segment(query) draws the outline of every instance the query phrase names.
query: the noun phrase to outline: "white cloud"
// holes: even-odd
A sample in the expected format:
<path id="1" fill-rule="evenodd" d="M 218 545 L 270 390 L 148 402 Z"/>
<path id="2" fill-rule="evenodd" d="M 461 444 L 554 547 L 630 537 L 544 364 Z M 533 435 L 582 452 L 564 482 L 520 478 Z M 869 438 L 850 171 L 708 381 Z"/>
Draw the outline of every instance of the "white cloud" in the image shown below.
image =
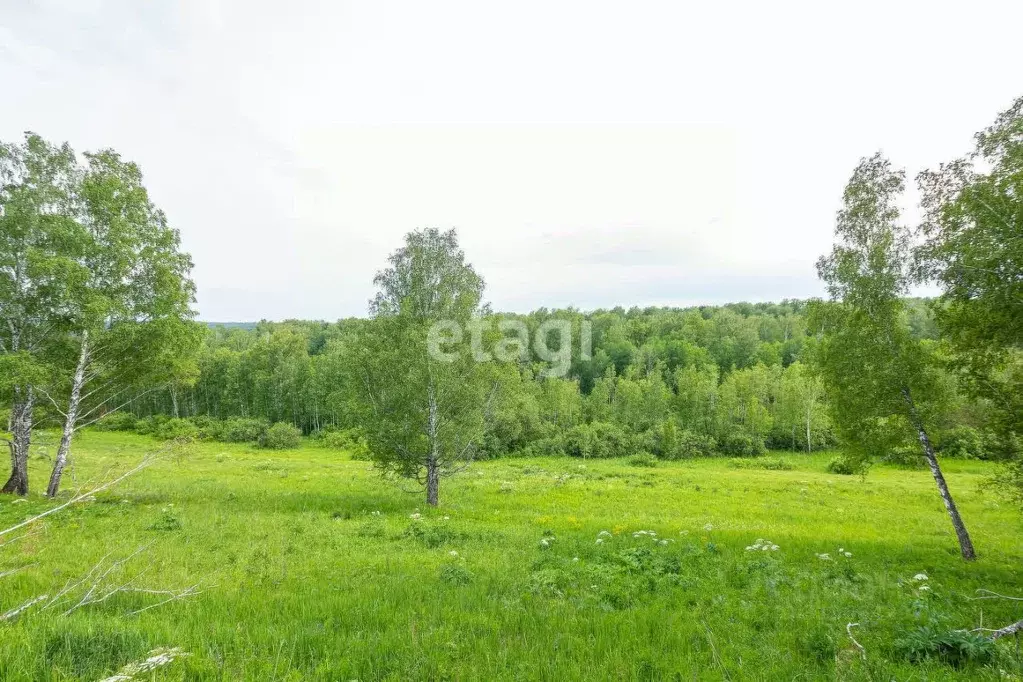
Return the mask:
<path id="1" fill-rule="evenodd" d="M 0 64 L 6 100 L 0 110 L 0 137 L 11 139 L 27 128 L 85 149 L 111 145 L 142 164 L 155 199 L 168 213 L 195 259 L 201 314 L 208 319 L 332 317 L 364 313 L 373 273 L 410 228 L 457 226 L 468 255 L 489 281 L 489 297 L 500 310 L 574 304 L 584 307 L 776 299 L 817 294 L 812 261 L 828 247 L 841 189 L 857 159 L 880 148 L 913 172 L 968 150 L 971 135 L 1019 95 L 1017 33 L 1023 14 L 1020 3 L 727 3 L 524 1 L 514 3 L 378 1 L 137 3 L 133 0 L 16 2 L 0 18 Z"/>

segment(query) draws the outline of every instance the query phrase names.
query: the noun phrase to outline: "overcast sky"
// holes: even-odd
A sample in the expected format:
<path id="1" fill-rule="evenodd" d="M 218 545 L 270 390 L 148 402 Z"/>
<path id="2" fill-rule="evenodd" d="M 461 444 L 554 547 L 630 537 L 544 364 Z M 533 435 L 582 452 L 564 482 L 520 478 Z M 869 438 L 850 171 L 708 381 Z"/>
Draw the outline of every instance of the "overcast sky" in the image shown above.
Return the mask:
<path id="1" fill-rule="evenodd" d="M 911 173 L 968 151 L 972 136 L 1023 92 L 1019 46 L 1023 2 L 666 2 L 578 0 L 455 1 L 73 0 L 0 0 L 0 138 L 12 140 L 28 129 L 83 150 L 111 146 L 142 166 L 154 201 L 167 212 L 193 257 L 201 318 L 220 321 L 361 316 L 372 293 L 372 276 L 411 228 L 457 227 L 465 252 L 488 282 L 488 297 L 497 309 L 523 311 L 542 306 L 684 305 L 819 295 L 813 262 L 830 244 L 834 216 L 844 184 L 859 158 L 880 149 Z"/>

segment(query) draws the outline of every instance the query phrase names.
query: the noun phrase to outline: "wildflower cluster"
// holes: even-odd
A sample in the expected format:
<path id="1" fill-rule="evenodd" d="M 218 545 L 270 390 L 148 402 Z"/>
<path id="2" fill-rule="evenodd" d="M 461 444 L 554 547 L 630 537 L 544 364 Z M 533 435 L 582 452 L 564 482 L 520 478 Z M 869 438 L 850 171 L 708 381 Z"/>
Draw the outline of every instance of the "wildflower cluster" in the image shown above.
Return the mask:
<path id="1" fill-rule="evenodd" d="M 840 547 L 837 551 L 836 556 L 846 558 L 850 558 L 853 556 L 851 552 L 846 551 L 844 548 Z M 833 556 L 829 553 L 816 553 L 817 558 L 823 561 L 831 561 Z"/>
<path id="2" fill-rule="evenodd" d="M 777 551 L 781 548 L 769 540 L 761 539 L 757 539 L 755 543 L 745 548 L 746 551 Z"/>
<path id="3" fill-rule="evenodd" d="M 613 536 L 609 531 L 603 530 L 598 533 L 596 541 L 597 545 L 603 544 L 606 538 L 610 538 Z"/>

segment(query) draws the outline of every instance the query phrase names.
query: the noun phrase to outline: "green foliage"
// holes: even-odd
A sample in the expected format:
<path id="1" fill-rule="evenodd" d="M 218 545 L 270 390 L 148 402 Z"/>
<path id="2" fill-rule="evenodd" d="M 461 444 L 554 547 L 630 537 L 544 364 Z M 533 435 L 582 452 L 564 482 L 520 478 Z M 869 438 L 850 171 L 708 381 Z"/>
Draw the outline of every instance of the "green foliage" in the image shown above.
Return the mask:
<path id="1" fill-rule="evenodd" d="M 757 457 L 766 454 L 766 448 L 762 438 L 752 434 L 739 432 L 734 432 L 724 435 L 718 442 L 718 448 L 721 453 L 727 456 L 738 457 Z"/>
<path id="2" fill-rule="evenodd" d="M 200 432 L 197 426 L 188 420 L 177 418 L 173 418 L 154 425 L 151 434 L 155 437 L 162 440 L 185 439 L 192 439 L 200 437 Z"/>
<path id="3" fill-rule="evenodd" d="M 683 430 L 678 433 L 676 447 L 666 458 L 671 459 L 687 459 L 712 456 L 716 452 L 717 444 L 713 436 L 701 434 L 688 430 Z"/>
<path id="4" fill-rule="evenodd" d="M 995 656 L 995 644 L 991 639 L 981 634 L 962 630 L 946 630 L 933 626 L 922 626 L 907 633 L 895 643 L 896 649 L 909 660 L 915 663 L 919 663 L 929 658 L 935 658 L 946 664 L 961 667 L 968 663 L 981 664 L 991 663 Z"/>
<path id="5" fill-rule="evenodd" d="M 277 422 L 264 431 L 261 435 L 258 441 L 259 446 L 263 448 L 275 450 L 294 449 L 301 443 L 301 430 L 294 425 L 283 422 Z"/>
<path id="6" fill-rule="evenodd" d="M 953 428 L 943 434 L 938 448 L 942 454 L 948 457 L 967 459 L 988 459 L 988 452 L 983 434 L 976 429 L 965 425 L 961 425 Z"/>
<path id="7" fill-rule="evenodd" d="M 346 429 L 326 428 L 316 433 L 314 437 L 326 447 L 350 453 L 352 459 L 367 461 L 371 459 L 369 448 L 364 435 L 359 429 L 354 428 Z"/>
<path id="8" fill-rule="evenodd" d="M 728 464 L 731 468 L 740 469 L 756 469 L 780 471 L 787 471 L 796 468 L 790 461 L 783 458 L 773 457 L 764 457 L 755 459 L 734 458 L 729 460 Z"/>
<path id="9" fill-rule="evenodd" d="M 94 424 L 93 427 L 102 431 L 134 431 L 136 428 L 136 422 L 138 421 L 134 415 L 128 412 L 116 412 L 105 416 Z"/>
<path id="10" fill-rule="evenodd" d="M 863 468 L 863 464 L 855 459 L 847 457 L 840 456 L 831 459 L 828 463 L 826 469 L 827 472 L 842 475 L 854 475 L 862 472 Z"/>
<path id="11" fill-rule="evenodd" d="M 570 456 L 586 458 L 613 458 L 629 456 L 633 451 L 633 442 L 626 432 L 615 424 L 600 422 L 595 422 L 590 424 L 581 424 L 571 429 L 565 434 L 563 449 Z"/>
<path id="12" fill-rule="evenodd" d="M 224 421 L 218 431 L 219 435 L 216 439 L 226 442 L 257 442 L 269 427 L 268 423 L 261 419 L 236 417 Z"/>
<path id="13" fill-rule="evenodd" d="M 652 454 L 648 452 L 640 452 L 628 458 L 628 465 L 636 467 L 650 468 L 658 466 L 658 459 Z"/>

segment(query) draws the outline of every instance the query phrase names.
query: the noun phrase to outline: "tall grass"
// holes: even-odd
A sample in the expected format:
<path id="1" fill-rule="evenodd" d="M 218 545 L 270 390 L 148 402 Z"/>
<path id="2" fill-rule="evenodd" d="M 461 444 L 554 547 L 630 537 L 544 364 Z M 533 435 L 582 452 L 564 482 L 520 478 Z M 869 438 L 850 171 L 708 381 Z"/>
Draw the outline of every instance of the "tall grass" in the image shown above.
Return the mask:
<path id="1" fill-rule="evenodd" d="M 0 580 L 0 613 L 84 574 L 107 554 L 126 555 L 151 543 L 136 565 L 149 589 L 179 588 L 203 580 L 207 592 L 129 617 L 148 597 L 130 592 L 65 615 L 31 610 L 0 628 L 0 680 L 98 680 L 162 647 L 179 647 L 189 655 L 155 671 L 155 679 L 223 680 L 600 679 L 996 679 L 1019 670 L 1010 641 L 965 661 L 926 653 L 927 633 L 1004 624 L 1020 617 L 1018 603 L 972 600 L 978 587 L 1018 596 L 1023 576 L 1020 515 L 985 489 L 991 470 L 984 462 L 949 462 L 947 475 L 982 555 L 976 563 L 964 564 L 928 473 L 877 467 L 864 478 L 826 473 L 832 454 L 785 455 L 793 470 L 735 469 L 725 459 L 659 463 L 656 468 L 631 467 L 625 460 L 526 459 L 485 462 L 442 484 L 440 508 L 427 508 L 418 489 L 381 480 L 368 463 L 317 446 L 274 452 L 240 444 L 206 443 L 157 464 L 108 493 L 47 519 L 40 534 L 0 549 L 0 571 L 28 567 Z M 132 465 L 154 442 L 129 433 L 85 433 L 75 445 L 76 481 Z M 23 503 L 0 499 L 0 528 L 55 504 L 35 495 Z M 37 487 L 46 476 L 47 460 L 35 458 L 30 471 Z M 865 660 L 848 636 L 847 624 L 866 651 Z M 762 538 L 779 549 L 748 549 Z"/>

